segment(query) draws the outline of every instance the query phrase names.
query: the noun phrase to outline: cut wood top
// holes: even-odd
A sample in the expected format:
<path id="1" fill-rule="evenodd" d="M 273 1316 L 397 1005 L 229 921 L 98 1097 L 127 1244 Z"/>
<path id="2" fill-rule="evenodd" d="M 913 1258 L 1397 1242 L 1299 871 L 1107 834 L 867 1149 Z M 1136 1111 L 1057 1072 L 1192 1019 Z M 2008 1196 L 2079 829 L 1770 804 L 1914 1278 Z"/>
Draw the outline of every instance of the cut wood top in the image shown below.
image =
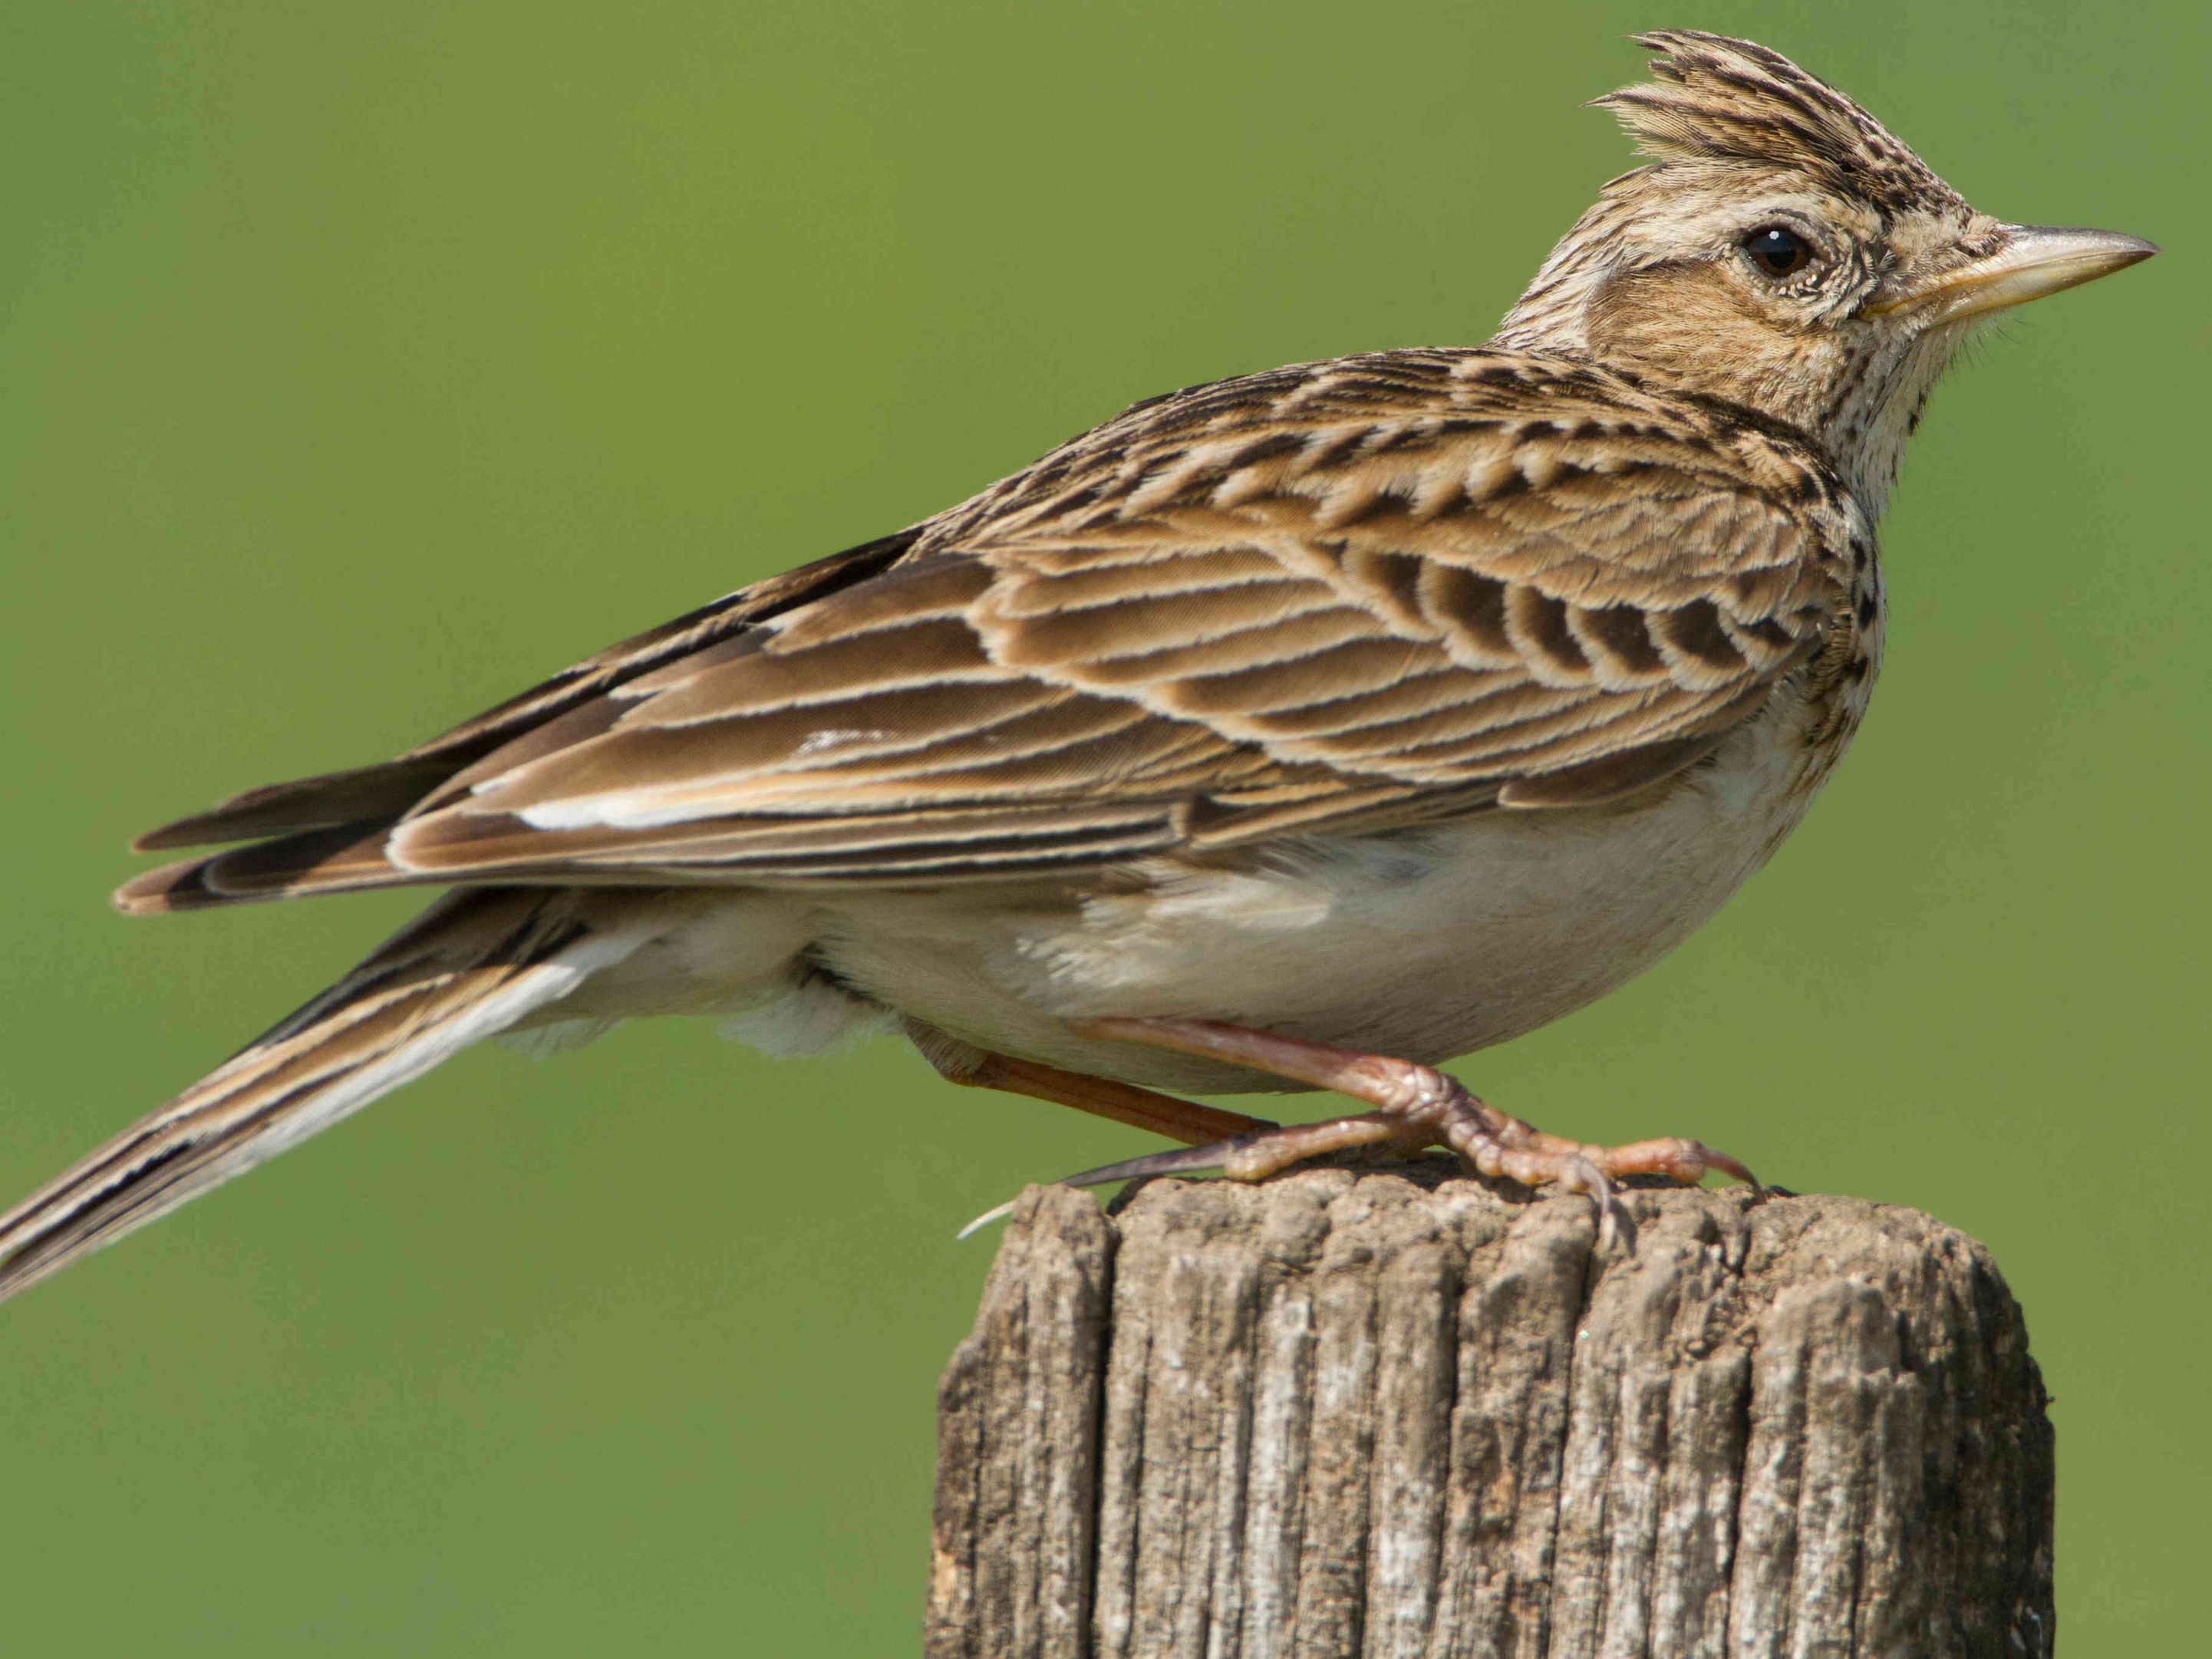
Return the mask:
<path id="1" fill-rule="evenodd" d="M 931 1655 L 1538 1655 L 2040 1654 L 2051 1650 L 2051 1433 L 2019 1310 L 1981 1246 L 1920 1212 L 1838 1197 L 1753 1201 L 1743 1191 L 1632 1191 L 1636 1251 L 1599 1253 L 1592 1206 L 1414 1166 L 1307 1171 L 1260 1185 L 1159 1181 L 1109 1215 L 1067 1188 L 1031 1188 L 1010 1224 L 977 1322 L 944 1380 Z"/>

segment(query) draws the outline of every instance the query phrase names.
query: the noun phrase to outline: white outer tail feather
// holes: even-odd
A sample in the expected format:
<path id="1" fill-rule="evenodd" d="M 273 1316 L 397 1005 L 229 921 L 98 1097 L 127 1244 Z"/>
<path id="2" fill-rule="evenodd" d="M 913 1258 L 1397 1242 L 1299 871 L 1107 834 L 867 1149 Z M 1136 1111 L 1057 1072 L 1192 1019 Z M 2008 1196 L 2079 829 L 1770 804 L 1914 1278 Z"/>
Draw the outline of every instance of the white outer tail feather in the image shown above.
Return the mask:
<path id="1" fill-rule="evenodd" d="M 593 972 L 625 958 L 650 933 L 635 911 L 610 928 L 605 902 L 586 907 L 574 893 L 507 890 L 463 892 L 440 902 L 339 982 L 191 1088 L 0 1217 L 0 1301 L 276 1155 L 425 1073 L 455 1053 L 568 996 Z M 386 1035 L 378 1022 L 423 1000 L 430 1005 L 398 1032 Z"/>

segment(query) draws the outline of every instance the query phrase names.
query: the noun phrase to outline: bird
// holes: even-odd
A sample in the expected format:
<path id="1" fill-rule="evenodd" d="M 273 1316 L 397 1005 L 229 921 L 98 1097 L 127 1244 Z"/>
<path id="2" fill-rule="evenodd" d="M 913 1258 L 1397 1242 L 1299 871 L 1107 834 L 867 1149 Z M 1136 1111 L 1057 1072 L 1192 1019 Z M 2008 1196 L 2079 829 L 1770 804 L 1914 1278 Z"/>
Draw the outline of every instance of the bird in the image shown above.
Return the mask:
<path id="1" fill-rule="evenodd" d="M 2002 222 L 1975 209 L 1858 105 L 1778 53 L 1745 40 L 1676 29 L 1643 35 L 1652 78 L 1601 98 L 1641 150 L 1641 164 L 1602 186 L 1484 345 L 1373 352 L 1248 374 L 1144 401 L 935 517 L 747 587 L 606 650 L 392 760 L 254 789 L 141 836 L 137 850 L 203 849 L 127 882 L 114 902 L 134 916 L 407 885 L 445 890 L 358 967 L 182 1093 L 0 1217 L 0 1297 L 9 1296 L 322 1129 L 484 1037 L 559 1047 L 645 1015 L 712 1016 L 770 1054 L 805 1053 L 870 1030 L 902 1033 L 945 1077 L 1103 1114 L 1181 1144 L 1075 1180 L 1208 1169 L 1255 1181 L 1328 1151 L 1444 1149 L 1480 1172 L 1597 1200 L 1632 1176 L 1752 1178 L 1739 1160 L 1679 1136 L 1608 1149 L 1544 1133 L 1489 1104 L 1437 1067 L 1586 1006 L 1650 965 L 1713 915 L 1798 824 L 1860 726 L 1882 657 L 1884 596 L 1875 529 L 1931 388 L 1978 323 L 2154 255 L 2136 236 Z M 1370 1109 L 1287 1127 L 1182 1097 L 1332 1089 Z"/>

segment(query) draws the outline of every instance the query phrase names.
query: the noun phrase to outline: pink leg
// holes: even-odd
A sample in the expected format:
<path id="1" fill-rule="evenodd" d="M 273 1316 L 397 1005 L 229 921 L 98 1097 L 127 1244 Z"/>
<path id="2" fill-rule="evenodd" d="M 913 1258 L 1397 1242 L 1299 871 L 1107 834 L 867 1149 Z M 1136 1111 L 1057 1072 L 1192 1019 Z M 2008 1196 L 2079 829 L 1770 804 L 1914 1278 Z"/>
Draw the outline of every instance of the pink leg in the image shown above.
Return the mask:
<path id="1" fill-rule="evenodd" d="M 992 1052 L 977 1050 L 940 1059 L 939 1045 L 923 1050 L 945 1078 L 961 1085 L 994 1089 L 1070 1107 L 1192 1145 L 1207 1145 L 1275 1127 L 1272 1122 L 1208 1107 L 1127 1084 L 1079 1074 Z"/>
<path id="2" fill-rule="evenodd" d="M 1612 1196 L 1614 1178 L 1652 1173 L 1692 1185 L 1713 1170 L 1759 1187 L 1741 1162 L 1695 1141 L 1668 1138 L 1607 1148 L 1552 1136 L 1492 1108 L 1437 1068 L 1215 1022 L 1169 1018 L 1108 1018 L 1075 1023 L 1073 1029 L 1085 1036 L 1138 1042 L 1231 1062 L 1367 1101 L 1378 1109 L 1371 1114 L 1245 1134 L 1207 1146 L 1136 1159 L 1073 1178 L 1079 1185 L 1218 1166 L 1230 1178 L 1255 1182 L 1322 1152 L 1395 1140 L 1413 1146 L 1442 1143 L 1481 1174 L 1592 1194 L 1609 1224 L 1624 1213 Z"/>

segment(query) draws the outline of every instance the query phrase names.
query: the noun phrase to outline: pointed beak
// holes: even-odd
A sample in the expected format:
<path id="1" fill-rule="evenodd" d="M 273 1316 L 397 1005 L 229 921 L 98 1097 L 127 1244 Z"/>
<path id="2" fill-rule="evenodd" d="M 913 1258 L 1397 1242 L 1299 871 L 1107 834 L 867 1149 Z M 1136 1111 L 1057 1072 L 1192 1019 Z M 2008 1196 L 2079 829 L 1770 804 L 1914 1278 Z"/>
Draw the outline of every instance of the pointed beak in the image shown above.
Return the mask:
<path id="1" fill-rule="evenodd" d="M 2138 263 L 2160 251 L 2153 242 L 2122 234 L 2093 229 L 2008 225 L 2005 240 L 1993 252 L 1912 288 L 1867 304 L 1862 314 L 1885 315 L 1912 308 L 1928 307 L 1929 321 L 1948 324 L 2020 304 L 2084 283 Z"/>

